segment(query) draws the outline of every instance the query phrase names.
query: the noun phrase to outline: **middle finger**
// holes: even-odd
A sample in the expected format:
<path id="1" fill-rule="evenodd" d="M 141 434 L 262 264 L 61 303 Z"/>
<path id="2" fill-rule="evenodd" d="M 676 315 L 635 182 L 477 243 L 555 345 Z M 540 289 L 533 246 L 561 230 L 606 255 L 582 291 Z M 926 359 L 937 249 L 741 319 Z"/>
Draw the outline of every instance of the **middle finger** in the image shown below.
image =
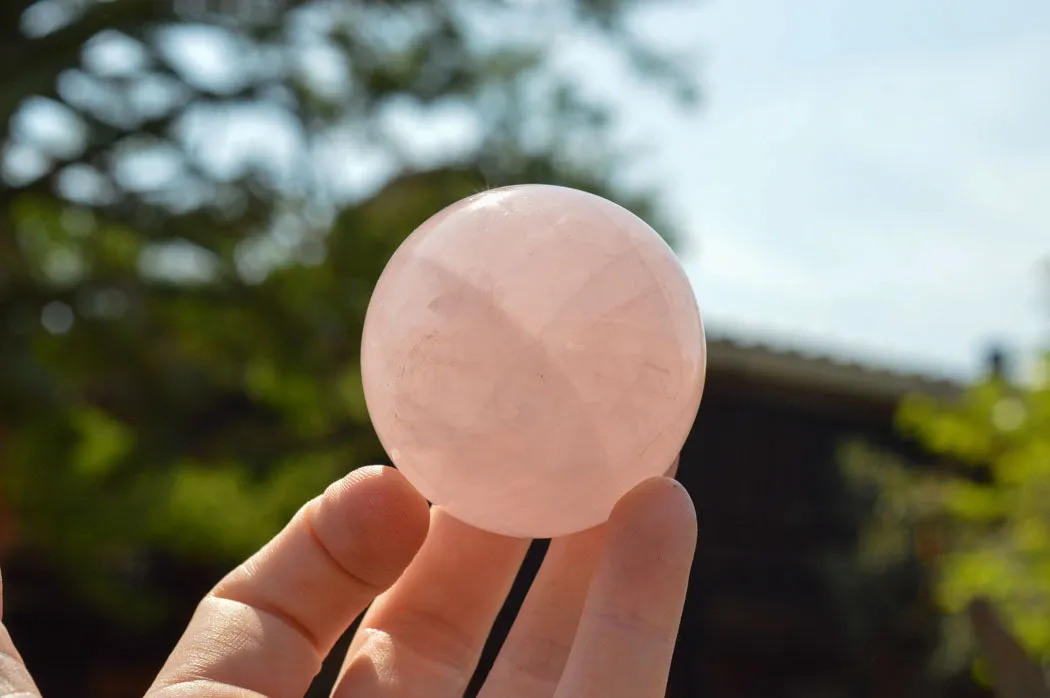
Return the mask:
<path id="1" fill-rule="evenodd" d="M 554 693 L 569 654 L 594 569 L 600 556 L 604 538 L 605 524 L 585 531 L 553 540 L 509 634 L 488 676 L 479 698 L 550 698 Z"/>
<path id="2" fill-rule="evenodd" d="M 478 530 L 461 522 L 436 507 L 432 509 L 430 532 L 419 553 L 398 581 L 376 601 L 364 618 L 351 646 L 333 693 L 334 698 L 357 696 L 411 698 L 443 698 L 461 695 L 471 678 L 495 618 L 505 600 L 530 543 L 527 539 L 510 538 Z"/>
<path id="3" fill-rule="evenodd" d="M 602 525 L 552 541 L 538 573 L 478 698 L 552 698 L 568 658 L 595 568 L 601 555 L 607 526 Z M 676 457 L 666 473 L 666 477 L 675 477 L 680 460 Z"/>

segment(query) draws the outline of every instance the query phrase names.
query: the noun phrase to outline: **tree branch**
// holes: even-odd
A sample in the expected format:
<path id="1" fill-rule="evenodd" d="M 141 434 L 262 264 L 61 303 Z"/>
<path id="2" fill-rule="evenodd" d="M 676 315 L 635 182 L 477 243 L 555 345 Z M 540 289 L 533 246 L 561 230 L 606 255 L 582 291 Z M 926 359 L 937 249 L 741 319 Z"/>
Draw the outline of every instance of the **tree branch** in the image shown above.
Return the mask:
<path id="1" fill-rule="evenodd" d="M 5 42 L 0 47 L 0 65 L 4 66 L 6 79 L 0 81 L 0 134 L 7 134 L 10 118 L 27 95 L 52 94 L 55 82 L 62 71 L 76 64 L 84 43 L 103 30 L 112 29 L 131 34 L 137 33 L 131 28 L 175 18 L 171 3 L 148 0 L 120 0 L 96 5 L 86 11 L 80 19 L 48 35 L 38 38 L 32 38 L 21 35 Z"/>
<path id="2" fill-rule="evenodd" d="M 986 599 L 977 599 L 970 605 L 969 614 L 978 639 L 991 667 L 995 691 L 998 698 L 1050 698 L 1050 692 L 1043 671 L 1028 655 L 1019 643 L 1005 628 L 990 601 Z"/>

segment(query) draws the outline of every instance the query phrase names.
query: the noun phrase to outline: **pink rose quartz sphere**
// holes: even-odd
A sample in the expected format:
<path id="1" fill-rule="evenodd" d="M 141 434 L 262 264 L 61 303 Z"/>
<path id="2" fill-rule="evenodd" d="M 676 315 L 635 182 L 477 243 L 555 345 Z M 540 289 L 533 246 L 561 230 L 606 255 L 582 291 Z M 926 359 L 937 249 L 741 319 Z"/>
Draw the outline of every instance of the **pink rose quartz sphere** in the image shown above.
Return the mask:
<path id="1" fill-rule="evenodd" d="M 707 348 L 693 290 L 672 250 L 647 224 L 622 207 L 592 194 L 557 186 L 525 185 L 486 191 L 456 203 L 434 215 L 411 234 L 393 255 L 374 289 L 364 325 L 362 361 L 364 395 L 376 432 L 394 464 L 425 497 L 465 523 L 496 533 L 525 538 L 564 536 L 605 522 L 618 499 L 639 482 L 668 471 L 695 420 L 704 383 Z"/>

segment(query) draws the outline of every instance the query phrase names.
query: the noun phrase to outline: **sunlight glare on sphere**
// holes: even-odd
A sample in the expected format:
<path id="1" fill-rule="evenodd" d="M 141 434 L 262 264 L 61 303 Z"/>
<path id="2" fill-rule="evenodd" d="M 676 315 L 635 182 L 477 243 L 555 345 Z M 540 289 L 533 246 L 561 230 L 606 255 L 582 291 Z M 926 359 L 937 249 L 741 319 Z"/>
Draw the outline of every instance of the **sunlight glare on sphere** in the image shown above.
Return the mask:
<path id="1" fill-rule="evenodd" d="M 603 198 L 573 189 L 543 185 L 524 185 L 486 191 L 458 202 L 435 214 L 410 235 L 390 259 L 374 290 L 365 320 L 361 356 L 365 398 L 376 433 L 395 465 L 426 498 L 468 525 L 515 537 L 544 538 L 568 534 L 604 523 L 617 500 L 640 481 L 667 472 L 696 418 L 707 364 L 704 334 L 693 290 L 673 251 L 648 225 L 627 210 Z"/>

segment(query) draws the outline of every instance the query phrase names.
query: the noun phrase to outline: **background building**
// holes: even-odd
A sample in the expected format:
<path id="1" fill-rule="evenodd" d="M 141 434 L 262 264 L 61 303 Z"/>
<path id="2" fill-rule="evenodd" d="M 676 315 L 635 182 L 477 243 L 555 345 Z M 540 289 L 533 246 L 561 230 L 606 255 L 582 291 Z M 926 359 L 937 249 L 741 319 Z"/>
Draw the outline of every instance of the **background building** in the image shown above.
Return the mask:
<path id="1" fill-rule="evenodd" d="M 908 456 L 920 455 L 894 432 L 894 411 L 900 398 L 914 391 L 948 397 L 960 389 L 955 383 L 715 337 L 709 338 L 709 371 L 701 411 L 683 453 L 678 477 L 693 495 L 700 517 L 700 541 L 669 693 L 674 698 L 790 698 L 806 696 L 848 696 L 852 698 L 963 697 L 981 695 L 960 678 L 960 688 L 930 675 L 928 664 L 938 641 L 940 616 L 930 600 L 921 566 L 895 571 L 881 579 L 864 579 L 853 564 L 859 536 L 870 503 L 853 492 L 840 471 L 841 444 L 859 438 Z M 138 698 L 182 629 L 183 614 L 163 632 L 141 634 L 90 613 L 48 570 L 46 561 L 20 556 L 5 562 L 5 618 L 31 668 L 55 694 L 105 698 Z M 172 603 L 186 614 L 224 570 L 157 563 L 142 573 L 163 581 Z M 498 625 L 488 657 L 496 647 L 543 551 L 539 545 L 530 556 Z M 7 521 L 0 538 L 11 541 L 17 536 Z"/>

